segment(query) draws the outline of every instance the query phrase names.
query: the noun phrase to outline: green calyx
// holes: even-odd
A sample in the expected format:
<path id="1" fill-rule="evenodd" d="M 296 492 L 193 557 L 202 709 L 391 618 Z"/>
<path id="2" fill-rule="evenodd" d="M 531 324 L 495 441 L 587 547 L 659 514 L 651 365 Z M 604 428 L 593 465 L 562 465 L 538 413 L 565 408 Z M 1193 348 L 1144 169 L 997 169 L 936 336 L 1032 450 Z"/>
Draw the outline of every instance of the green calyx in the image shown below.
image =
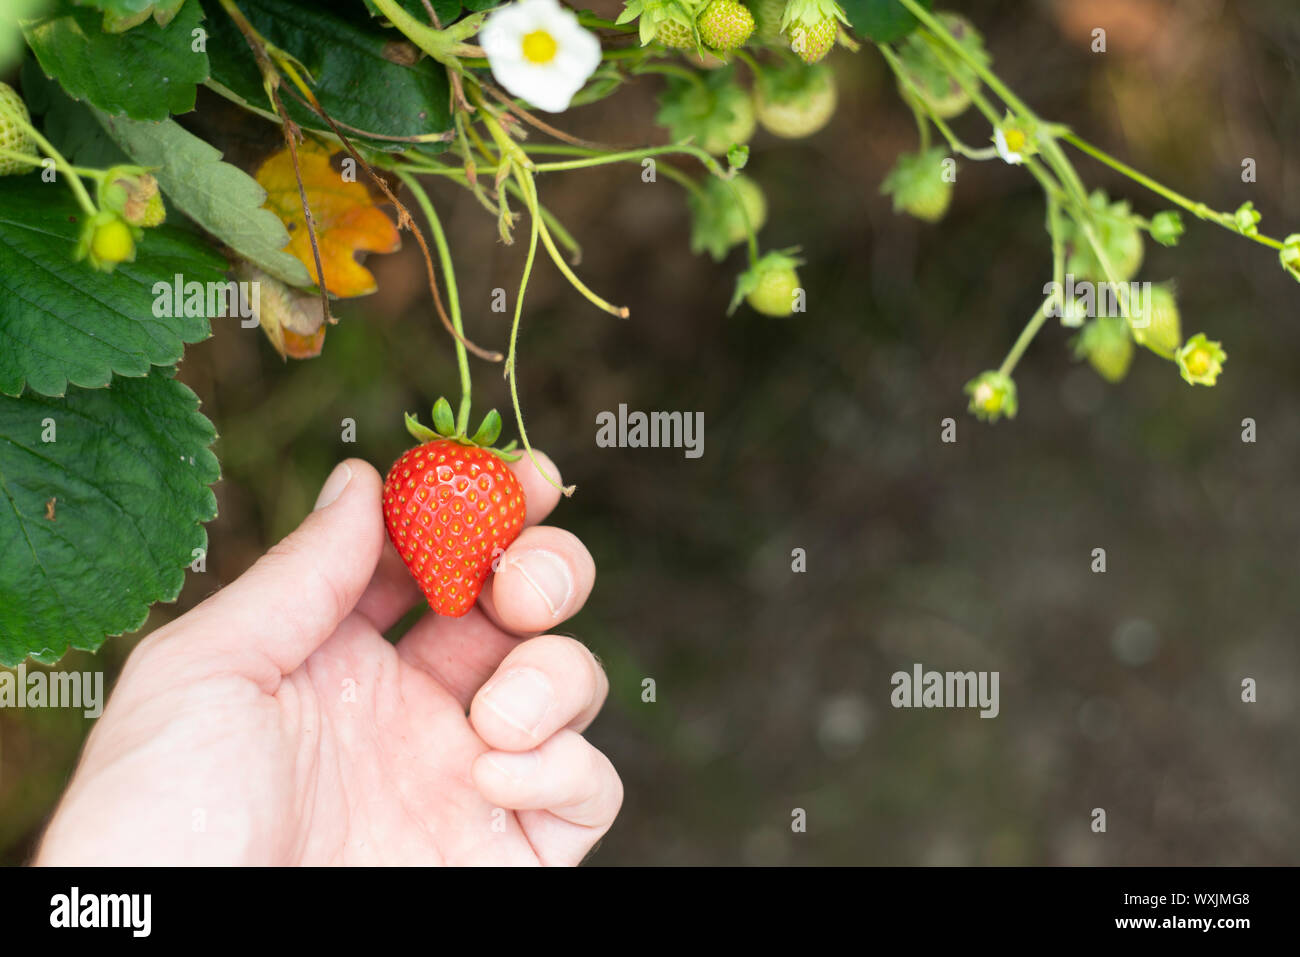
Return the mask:
<path id="1" fill-rule="evenodd" d="M 754 135 L 757 124 L 753 103 L 748 91 L 735 81 L 733 68 L 728 67 L 712 71 L 708 77 L 696 82 L 672 76 L 660 95 L 656 122 L 668 129 L 674 141 L 691 141 L 712 155 L 725 155 L 737 144 L 743 145 Z"/>
<path id="2" fill-rule="evenodd" d="M 798 246 L 783 250 L 768 252 L 756 261 L 738 277 L 734 295 L 727 311 L 728 315 L 733 314 L 742 301 L 748 301 L 755 310 L 766 315 L 777 317 L 790 315 L 793 311 L 794 297 L 800 290 L 797 268 L 803 264 L 803 260 L 793 255 L 798 252 Z"/>
<path id="3" fill-rule="evenodd" d="M 467 433 L 468 405 L 464 409 L 460 424 L 456 420 L 449 402 L 445 397 L 439 397 L 432 410 L 433 429 L 426 427 L 413 415 L 406 413 L 404 418 L 408 432 L 420 443 L 444 440 L 450 440 L 465 446 L 482 448 L 507 462 L 515 462 L 521 457 L 521 453 L 514 451 L 517 443 L 513 441 L 500 448 L 493 446 L 502 431 L 502 418 L 495 409 L 490 410 L 484 417 L 477 430 L 471 434 Z"/>
<path id="4" fill-rule="evenodd" d="M 964 391 L 970 398 L 968 411 L 982 421 L 995 422 L 1002 417 L 1014 419 L 1018 411 L 1018 398 L 1016 386 L 1012 378 L 999 370 L 988 370 L 965 384 Z"/>
<path id="5" fill-rule="evenodd" d="M 637 20 L 641 45 L 645 46 L 657 40 L 667 46 L 675 48 L 700 50 L 701 46 L 695 19 L 703 0 L 629 0 L 615 23 L 621 25 Z"/>
<path id="6" fill-rule="evenodd" d="M 781 30 L 788 33 L 793 25 L 811 26 L 827 19 L 834 19 L 846 26 L 852 26 L 843 8 L 834 0 L 789 0 L 782 15 Z"/>

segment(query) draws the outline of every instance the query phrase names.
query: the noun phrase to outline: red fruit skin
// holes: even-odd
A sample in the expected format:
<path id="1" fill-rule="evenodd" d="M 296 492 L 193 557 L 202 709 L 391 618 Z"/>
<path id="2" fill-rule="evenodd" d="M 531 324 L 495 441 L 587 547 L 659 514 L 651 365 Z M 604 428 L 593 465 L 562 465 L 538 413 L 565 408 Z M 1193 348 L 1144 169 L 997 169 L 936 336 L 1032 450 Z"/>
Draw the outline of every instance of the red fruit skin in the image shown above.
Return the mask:
<path id="1" fill-rule="evenodd" d="M 525 496 L 520 482 L 500 458 L 488 451 L 449 440 L 436 440 L 409 450 L 395 462 L 387 476 L 382 497 L 387 534 L 436 613 L 452 617 L 464 616 L 474 605 L 495 560 L 522 532 L 525 514 Z"/>

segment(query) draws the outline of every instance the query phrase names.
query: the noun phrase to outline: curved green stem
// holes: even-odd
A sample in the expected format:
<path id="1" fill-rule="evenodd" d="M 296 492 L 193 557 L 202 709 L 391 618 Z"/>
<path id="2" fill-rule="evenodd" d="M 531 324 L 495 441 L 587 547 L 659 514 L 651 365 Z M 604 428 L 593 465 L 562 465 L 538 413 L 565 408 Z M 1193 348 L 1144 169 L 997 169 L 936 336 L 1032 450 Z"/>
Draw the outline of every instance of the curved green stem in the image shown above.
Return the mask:
<path id="1" fill-rule="evenodd" d="M 885 44 L 877 44 L 878 49 L 900 82 L 904 84 L 912 96 L 910 106 L 917 120 L 921 135 L 921 151 L 927 150 L 929 143 L 929 133 L 923 119 L 928 119 L 939 131 L 954 152 L 973 160 L 985 161 L 997 158 L 996 148 L 992 147 L 977 149 L 969 146 L 959 139 L 947 123 L 930 108 L 913 80 L 904 69 L 896 53 Z"/>
<path id="2" fill-rule="evenodd" d="M 999 372 L 1004 375 L 1010 375 L 1028 347 L 1049 316 L 1050 306 L 1055 298 L 1054 294 L 1046 298 L 1042 304 L 1026 325 L 999 368 Z"/>
<path id="3" fill-rule="evenodd" d="M 762 76 L 762 69 L 754 57 L 743 49 L 737 49 L 732 52 L 735 57 L 745 63 L 755 78 L 758 79 Z"/>
<path id="4" fill-rule="evenodd" d="M 658 170 L 672 180 L 680 185 L 697 198 L 703 198 L 703 190 L 697 182 L 684 172 L 669 164 L 665 163 L 658 166 Z"/>
<path id="5" fill-rule="evenodd" d="M 1229 213 L 1216 211 L 1203 203 L 1194 201 L 1154 180 L 1071 132 L 1067 131 L 1060 134 L 1063 140 L 1088 155 L 1201 219 L 1215 223 L 1237 234 L 1274 249 L 1281 249 L 1284 243 L 1264 235 L 1252 235 L 1243 233 L 1236 227 L 1234 217 Z"/>
<path id="6" fill-rule="evenodd" d="M 1028 119 L 1032 119 L 1036 116 L 1017 95 L 1012 91 L 983 63 L 977 58 L 973 56 L 953 37 L 936 17 L 913 0 L 898 0 L 905 8 L 974 72 L 1009 108 Z"/>
<path id="7" fill-rule="evenodd" d="M 650 62 L 633 67 L 630 72 L 637 75 L 648 73 L 652 73 L 670 76 L 686 80 L 701 88 L 705 87 L 705 82 L 696 72 L 676 64 Z"/>
<path id="8" fill-rule="evenodd" d="M 429 224 L 437 249 L 447 291 L 449 315 L 456 333 L 455 347 L 462 392 L 457 421 L 457 435 L 467 435 L 471 402 L 471 379 L 466 349 L 462 343 L 463 336 L 462 317 L 458 292 L 450 251 L 441 222 L 425 190 L 415 177 L 404 171 L 396 170 L 397 175 L 415 197 Z"/>
<path id="9" fill-rule="evenodd" d="M 529 247 L 522 274 L 512 322 L 505 368 L 513 408 L 521 442 L 534 466 L 547 482 L 567 496 L 573 494 L 574 486 L 562 486 L 544 470 L 538 461 L 527 436 L 518 395 L 516 366 L 518 333 L 526 290 L 535 259 L 538 242 L 541 232 L 541 217 L 537 214 L 538 202 L 532 180 L 517 166 L 513 172 L 526 197 L 525 201 L 530 213 L 531 226 Z"/>
<path id="10" fill-rule="evenodd" d="M 13 125 L 23 130 L 54 163 L 56 169 L 64 174 L 79 205 L 88 216 L 95 216 L 99 211 L 81 181 L 77 168 L 72 166 L 54 146 L 29 122 L 15 111 L 0 103 L 0 116 Z M 17 154 L 25 158 L 27 154 Z"/>
<path id="11" fill-rule="evenodd" d="M 694 156 L 714 174 L 724 179 L 731 178 L 713 156 L 702 149 L 688 144 L 672 144 L 667 145 L 600 154 L 571 160 L 536 164 L 535 169 L 539 172 L 548 172 L 574 170 L 622 162 L 637 161 L 658 155 L 681 154 Z"/>

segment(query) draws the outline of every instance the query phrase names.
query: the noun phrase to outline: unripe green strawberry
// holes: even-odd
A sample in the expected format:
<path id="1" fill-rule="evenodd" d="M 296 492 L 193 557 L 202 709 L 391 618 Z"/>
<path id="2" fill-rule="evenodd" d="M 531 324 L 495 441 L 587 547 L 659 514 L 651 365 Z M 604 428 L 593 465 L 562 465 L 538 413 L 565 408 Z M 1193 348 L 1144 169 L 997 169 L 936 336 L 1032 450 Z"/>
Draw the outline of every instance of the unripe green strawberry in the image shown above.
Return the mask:
<path id="1" fill-rule="evenodd" d="M 723 155 L 735 144 L 744 144 L 751 138 L 756 128 L 754 109 L 750 94 L 733 80 L 733 70 L 727 68 L 711 72 L 701 83 L 671 77 L 659 100 L 661 106 L 656 116 L 657 122 L 667 127 L 674 141 L 693 139 L 696 145 L 714 155 Z"/>
<path id="2" fill-rule="evenodd" d="M 30 124 L 30 115 L 25 103 L 15 90 L 4 82 L 0 82 L 0 149 L 22 154 L 36 156 L 35 145 L 25 127 L 16 120 Z M 5 155 L 0 155 L 0 176 L 25 173 L 34 170 L 35 166 Z"/>
<path id="3" fill-rule="evenodd" d="M 692 49 L 696 43 L 694 34 L 688 25 L 672 20 L 660 21 L 656 28 L 656 40 L 667 47 L 677 49 Z"/>
<path id="4" fill-rule="evenodd" d="M 808 26 L 796 25 L 791 28 L 791 48 L 805 63 L 814 64 L 823 59 L 833 47 L 840 26 L 833 17 L 825 17 Z"/>
<path id="5" fill-rule="evenodd" d="M 748 176 L 738 174 L 728 181 L 713 176 L 709 177 L 700 192 L 690 196 L 689 203 L 693 216 L 691 239 L 691 251 L 697 253 L 706 251 L 717 261 L 722 260 L 733 247 L 745 241 L 748 235 L 746 225 L 756 234 L 766 222 L 767 202 L 759 186 Z"/>
<path id="6" fill-rule="evenodd" d="M 1110 203 L 1104 191 L 1096 190 L 1089 196 L 1089 208 L 1096 238 L 1104 251 L 1118 282 L 1127 282 L 1137 274 L 1144 257 L 1144 247 L 1141 227 L 1135 221 L 1127 200 Z M 1066 270 L 1078 279 L 1104 283 L 1107 278 L 1100 262 L 1083 229 L 1072 220 L 1067 220 L 1063 231 L 1068 253 Z"/>
<path id="7" fill-rule="evenodd" d="M 761 314 L 776 317 L 790 316 L 794 310 L 795 298 L 801 291 L 797 268 L 801 261 L 786 252 L 768 252 L 739 277 L 729 312 L 733 312 L 742 299 Z"/>
<path id="8" fill-rule="evenodd" d="M 936 222 L 944 216 L 951 202 L 954 187 L 949 175 L 948 156 L 944 147 L 934 147 L 922 153 L 900 155 L 897 163 L 882 183 L 881 192 L 893 197 L 894 212 L 903 211 L 926 222 Z"/>
<path id="9" fill-rule="evenodd" d="M 755 23 L 755 37 L 763 42 L 772 43 L 781 40 L 781 22 L 787 0 L 748 0 L 748 5 L 754 17 Z"/>
<path id="10" fill-rule="evenodd" d="M 925 35 L 919 31 L 910 34 L 902 43 L 898 52 L 908 83 L 900 79 L 899 90 L 905 101 L 911 103 L 918 98 L 927 109 L 944 120 L 958 116 L 970 106 L 971 101 L 962 84 L 977 88 L 980 81 L 974 69 L 962 60 L 956 63 L 957 76 L 951 75 Z M 969 21 L 957 14 L 944 12 L 935 14 L 945 28 L 971 57 L 984 64 L 989 61 L 982 37 Z"/>
<path id="11" fill-rule="evenodd" d="M 93 268 L 105 272 L 112 272 L 119 263 L 135 260 L 136 240 L 143 234 L 141 230 L 125 222 L 117 212 L 105 209 L 85 221 L 74 254 L 76 260 L 86 259 Z"/>
<path id="12" fill-rule="evenodd" d="M 738 0 L 711 0 L 696 20 L 701 39 L 705 45 L 714 50 L 725 52 L 739 48 L 747 42 L 754 30 L 755 22 L 752 13 Z"/>
<path id="13" fill-rule="evenodd" d="M 135 245 L 129 226 L 121 219 L 112 219 L 96 227 L 92 237 L 90 249 L 91 254 L 102 262 L 116 264 L 133 258 Z"/>
<path id="14" fill-rule="evenodd" d="M 1163 358 L 1171 359 L 1182 344 L 1181 322 L 1174 291 L 1169 283 L 1152 286 L 1149 303 L 1142 303 L 1133 307 L 1132 332 L 1135 341 Z"/>
<path id="15" fill-rule="evenodd" d="M 970 397 L 968 411 L 983 421 L 994 422 L 1001 417 L 1014 418 L 1018 411 L 1017 389 L 1011 377 L 997 370 L 991 370 L 982 373 L 965 385 L 964 390 Z"/>
<path id="16" fill-rule="evenodd" d="M 837 92 L 832 71 L 825 65 L 793 64 L 789 67 L 764 69 L 755 86 L 755 105 L 758 121 L 764 128 L 775 135 L 786 138 L 801 138 L 811 135 L 824 127 L 833 115 L 837 104 Z"/>
<path id="17" fill-rule="evenodd" d="M 1100 317 L 1090 321 L 1076 339 L 1075 350 L 1077 356 L 1086 357 L 1095 370 L 1104 378 L 1113 383 L 1121 381 L 1126 375 L 1133 358 L 1134 348 L 1127 324 L 1121 317 Z"/>
<path id="18" fill-rule="evenodd" d="M 838 35 L 840 23 L 850 25 L 847 16 L 836 0 L 789 0 L 782 17 L 781 26 L 782 32 L 790 41 L 791 49 L 806 63 L 812 64 L 818 62 L 827 55 L 833 46 Z"/>
<path id="19" fill-rule="evenodd" d="M 489 450 L 450 439 L 436 439 L 405 452 L 391 467 L 383 487 L 383 511 L 388 535 L 434 611 L 452 617 L 464 616 L 475 603 L 496 558 L 520 535 L 525 517 L 525 495 L 518 479 L 499 457 Z"/>

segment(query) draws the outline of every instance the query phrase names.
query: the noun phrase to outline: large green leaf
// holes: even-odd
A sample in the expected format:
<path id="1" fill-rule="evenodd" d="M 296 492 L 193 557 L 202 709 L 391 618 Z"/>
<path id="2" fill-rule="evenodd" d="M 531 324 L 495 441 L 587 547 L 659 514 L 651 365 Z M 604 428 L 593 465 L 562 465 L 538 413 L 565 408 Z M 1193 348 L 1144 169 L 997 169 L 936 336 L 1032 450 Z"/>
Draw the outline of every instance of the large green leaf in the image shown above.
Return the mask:
<path id="1" fill-rule="evenodd" d="M 121 35 L 102 31 L 100 10 L 75 6 L 67 0 L 59 0 L 40 17 L 24 25 L 24 33 L 43 70 L 58 81 L 73 98 L 82 99 L 112 115 L 126 115 L 139 120 L 162 120 L 172 113 L 184 113 L 194 108 L 197 84 L 207 79 L 209 72 L 208 55 L 201 50 L 194 51 L 192 34 L 204 15 L 198 3 L 187 3 L 165 28 L 152 21 Z"/>
<path id="2" fill-rule="evenodd" d="M 21 79 L 22 94 L 34 120 L 40 127 L 43 133 L 71 164 L 78 166 L 101 169 L 131 162 L 95 120 L 87 105 L 66 95 L 57 82 L 45 75 L 33 56 L 29 55 L 22 64 Z"/>
<path id="3" fill-rule="evenodd" d="M 918 25 L 916 18 L 897 0 L 841 0 L 841 4 L 845 10 L 855 32 L 879 43 L 891 43 L 911 33 Z M 918 0 L 918 5 L 928 10 L 932 8 L 933 0 Z"/>
<path id="4" fill-rule="evenodd" d="M 94 651 L 108 637 L 141 627 L 153 602 L 174 600 L 183 584 L 184 569 L 207 543 L 203 524 L 216 515 L 216 500 L 209 486 L 219 478 L 219 464 L 209 448 L 216 435 L 211 423 L 199 413 L 195 394 L 172 378 L 172 370 L 155 369 L 146 379 L 114 379 L 109 389 L 73 390 L 60 399 L 27 393 L 20 397 L 0 397 L 0 665 L 12 666 L 30 655 L 51 664 L 70 647 Z"/>
<path id="5" fill-rule="evenodd" d="M 42 184 L 37 174 L 0 179 L 0 394 L 17 395 L 26 387 L 47 395 L 62 395 L 69 384 L 91 387 L 106 386 L 113 374 L 144 376 L 152 365 L 171 365 L 180 359 L 185 344 L 200 341 L 211 333 L 205 316 L 155 317 L 153 285 L 181 274 L 186 281 L 222 281 L 225 262 L 189 233 L 168 225 L 148 231 L 138 248 L 136 262 L 120 264 L 113 273 L 101 273 L 71 258 L 81 227 L 82 212 L 61 185 Z"/>
<path id="6" fill-rule="evenodd" d="M 96 111 L 96 118 L 135 163 L 152 168 L 166 198 L 195 222 L 263 270 L 294 286 L 312 286 L 311 275 L 300 261 L 283 249 L 289 242 L 288 230 L 274 212 L 261 208 L 267 193 L 253 178 L 239 168 L 221 161 L 221 152 L 169 119 L 157 124 L 110 117 Z"/>
<path id="7" fill-rule="evenodd" d="M 360 0 L 340 12 L 331 4 L 300 3 L 289 0 L 244 0 L 239 7 L 267 41 L 296 56 L 311 72 L 320 104 L 348 135 L 373 146 L 388 149 L 409 149 L 411 143 L 364 136 L 366 132 L 387 137 L 408 137 L 450 130 L 449 87 L 444 66 L 426 57 L 409 64 L 397 51 L 410 55 L 413 48 L 397 46 L 403 37 L 368 17 Z M 260 75 L 246 41 L 217 5 L 208 0 L 212 79 L 249 104 L 268 109 Z M 282 98 L 290 117 L 306 128 L 329 130 L 323 121 L 290 93 L 286 82 Z"/>

